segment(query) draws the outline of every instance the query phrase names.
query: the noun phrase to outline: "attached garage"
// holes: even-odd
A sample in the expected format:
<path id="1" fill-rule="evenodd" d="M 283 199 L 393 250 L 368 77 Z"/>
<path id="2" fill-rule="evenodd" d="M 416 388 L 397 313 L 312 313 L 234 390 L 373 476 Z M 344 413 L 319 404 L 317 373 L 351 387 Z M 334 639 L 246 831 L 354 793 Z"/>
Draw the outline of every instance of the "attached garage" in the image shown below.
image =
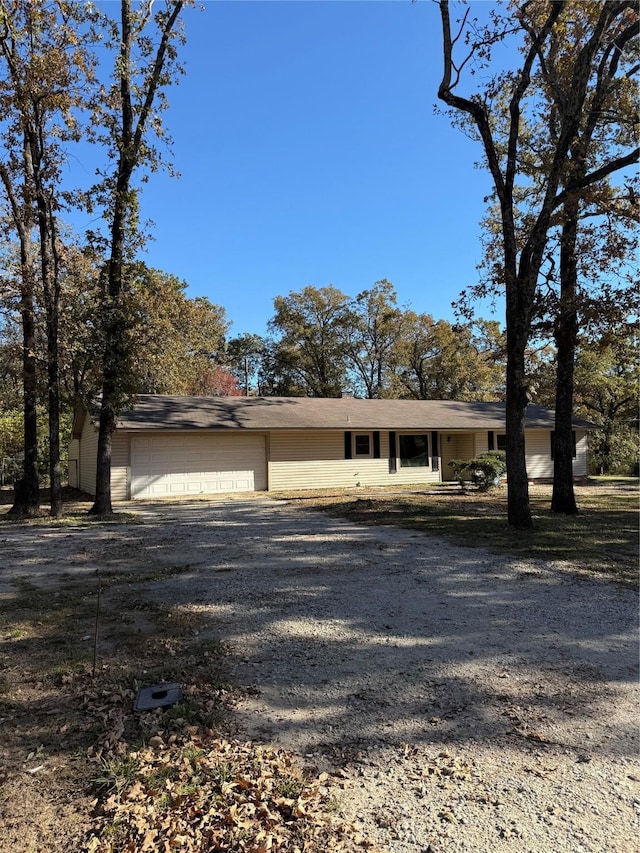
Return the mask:
<path id="1" fill-rule="evenodd" d="M 183 434 L 132 436 L 130 449 L 131 479 L 131 499 L 140 499 L 176 495 L 189 495 L 260 490 L 267 489 L 265 436 L 261 435 L 200 433 L 196 434 Z"/>

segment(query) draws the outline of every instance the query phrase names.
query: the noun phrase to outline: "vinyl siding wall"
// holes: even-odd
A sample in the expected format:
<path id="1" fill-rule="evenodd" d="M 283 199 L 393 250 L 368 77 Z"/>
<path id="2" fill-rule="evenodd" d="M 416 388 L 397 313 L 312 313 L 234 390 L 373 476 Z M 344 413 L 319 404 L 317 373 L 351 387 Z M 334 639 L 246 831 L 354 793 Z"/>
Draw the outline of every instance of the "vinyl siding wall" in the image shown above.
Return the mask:
<path id="1" fill-rule="evenodd" d="M 550 430 L 526 430 L 525 441 L 527 465 L 527 474 L 530 479 L 547 479 L 553 477 L 553 461 L 551 457 L 551 441 Z M 573 473 L 575 477 L 586 476 L 588 472 L 588 456 L 587 433 L 582 430 L 576 430 L 576 456 L 573 461 Z"/>
<path id="2" fill-rule="evenodd" d="M 96 471 L 97 459 L 98 431 L 87 417 L 83 426 L 80 440 L 74 439 L 70 442 L 69 455 L 69 475 L 70 485 L 74 485 L 90 495 L 96 495 Z M 112 438 L 112 459 L 111 482 L 112 500 L 117 501 L 124 501 L 128 499 L 129 468 L 129 441 L 128 436 L 116 432 Z M 72 483 L 72 477 L 78 481 Z M 76 461 L 71 465 L 71 459 Z M 72 474 L 76 471 L 77 475 Z"/>
<path id="3" fill-rule="evenodd" d="M 455 478 L 448 464 L 451 459 L 469 459 L 488 451 L 488 430 L 471 433 L 457 434 L 444 431 L 440 433 L 440 441 L 442 461 L 442 478 L 449 481 Z M 553 461 L 551 457 L 551 438 L 549 430 L 527 429 L 525 435 L 525 448 L 528 478 L 533 479 L 547 479 L 553 477 Z M 588 469 L 588 456 L 587 433 L 579 429 L 576 433 L 576 455 L 573 466 L 574 477 L 586 476 Z M 494 450 L 496 446 L 498 431 L 494 431 Z"/>
<path id="4" fill-rule="evenodd" d="M 68 455 L 68 478 L 69 486 L 75 488 L 79 488 L 79 469 L 80 447 L 80 442 L 78 438 L 72 438 L 69 444 Z"/>
<path id="5" fill-rule="evenodd" d="M 112 456 L 111 479 L 111 496 L 113 501 L 125 501 L 130 499 L 130 441 L 128 435 L 116 432 L 112 437 Z"/>
<path id="6" fill-rule="evenodd" d="M 96 470 L 98 435 L 98 431 L 92 423 L 90 418 L 86 417 L 83 426 L 80 441 L 80 447 L 78 471 L 79 488 L 83 491 L 91 495 L 95 495 L 96 489 Z"/>
<path id="7" fill-rule="evenodd" d="M 487 432 L 467 433 L 453 433 L 444 431 L 439 434 L 440 444 L 440 451 L 442 459 L 442 480 L 447 481 L 455 480 L 455 475 L 448 463 L 452 460 L 469 460 L 479 453 L 487 450 Z"/>
<path id="8" fill-rule="evenodd" d="M 380 459 L 360 458 L 345 459 L 344 431 L 315 430 L 295 431 L 283 430 L 270 433 L 269 491 L 330 487 L 348 487 L 360 485 L 389 485 L 409 483 L 440 482 L 440 472 L 425 468 L 402 468 L 398 460 L 397 473 L 389 473 L 389 431 L 380 430 Z M 430 443 L 429 452 L 433 451 Z"/>
<path id="9" fill-rule="evenodd" d="M 398 458 L 396 473 L 389 471 L 389 431 L 380 430 L 380 459 L 360 458 L 345 459 L 344 432 L 339 430 L 273 430 L 267 440 L 268 489 L 272 491 L 313 488 L 434 483 L 454 478 L 448 463 L 451 459 L 468 459 L 489 449 L 487 430 L 464 433 L 438 432 L 440 471 L 429 468 L 402 468 Z M 69 447 L 70 471 L 70 483 L 95 496 L 97 446 L 98 434 L 90 419 L 86 417 L 80 440 L 74 438 Z M 130 435 L 115 432 L 112 445 L 112 500 L 119 501 L 130 500 Z M 530 479 L 551 478 L 553 473 L 549 430 L 526 430 L 527 471 Z M 574 476 L 587 475 L 587 432 L 577 431 Z M 433 450 L 431 431 L 425 430 L 429 437 L 429 451 L 432 459 Z"/>

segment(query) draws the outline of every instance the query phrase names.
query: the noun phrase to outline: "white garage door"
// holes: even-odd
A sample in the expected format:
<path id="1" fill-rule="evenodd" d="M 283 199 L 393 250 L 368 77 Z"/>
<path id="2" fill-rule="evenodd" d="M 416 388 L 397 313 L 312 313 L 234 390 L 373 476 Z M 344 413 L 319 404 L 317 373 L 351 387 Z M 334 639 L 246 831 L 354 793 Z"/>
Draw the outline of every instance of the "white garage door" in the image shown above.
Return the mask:
<path id="1" fill-rule="evenodd" d="M 131 451 L 131 495 L 134 499 L 176 495 L 191 495 L 266 489 L 266 463 L 265 440 L 262 435 L 200 435 L 142 436 L 132 438 Z"/>

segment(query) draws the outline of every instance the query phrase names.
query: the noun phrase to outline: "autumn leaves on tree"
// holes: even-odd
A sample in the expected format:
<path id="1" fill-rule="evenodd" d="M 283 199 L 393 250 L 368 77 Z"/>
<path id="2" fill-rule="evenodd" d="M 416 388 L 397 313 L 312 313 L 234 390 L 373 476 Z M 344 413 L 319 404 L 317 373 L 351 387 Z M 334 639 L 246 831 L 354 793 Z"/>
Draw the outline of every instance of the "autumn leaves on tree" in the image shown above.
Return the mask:
<path id="1" fill-rule="evenodd" d="M 452 21 L 448 0 L 441 0 L 444 69 L 438 96 L 452 111 L 453 120 L 474 134 L 480 143 L 484 163 L 492 178 L 499 219 L 497 262 L 494 274 L 504 291 L 506 303 L 507 364 L 506 369 L 507 451 L 509 491 L 508 512 L 511 526 L 531 527 L 524 441 L 524 421 L 528 395 L 526 359 L 552 232 L 558 228 L 559 273 L 547 268 L 548 280 L 557 280 L 559 289 L 552 320 L 557 352 L 556 441 L 553 510 L 570 513 L 576 511 L 571 472 L 571 422 L 573 387 L 573 365 L 578 332 L 578 245 L 580 225 L 600 195 L 606 197 L 608 177 L 638 161 L 638 150 L 632 130 L 637 121 L 637 110 L 631 109 L 637 65 L 638 11 L 635 2 L 578 3 L 536 0 L 491 11 L 488 23 L 479 23 L 466 8 L 460 21 Z M 496 46 L 508 44 L 522 57 L 514 70 L 495 69 L 492 56 Z M 481 88 L 469 88 L 469 70 L 483 69 Z"/>
<path id="2" fill-rule="evenodd" d="M 597 456 L 602 469 L 635 452 L 632 437 L 621 438 L 637 380 L 622 369 L 620 352 L 638 347 L 633 326 L 636 277 L 632 259 L 637 248 L 637 142 L 638 10 L 631 0 L 589 3 L 536 0 L 489 9 L 476 21 L 471 5 L 454 21 L 447 0 L 440 2 L 444 67 L 438 94 L 454 122 L 478 140 L 482 163 L 491 175 L 494 190 L 484 225 L 484 256 L 477 283 L 467 286 L 458 304 L 460 320 L 455 325 L 399 305 L 394 285 L 385 278 L 352 296 L 329 284 L 276 296 L 266 335 L 242 334 L 230 338 L 224 307 L 187 296 L 187 284 L 141 263 L 139 255 L 146 236 L 138 217 L 140 189 L 163 163 L 158 142 L 170 143 L 163 121 L 169 87 L 179 78 L 182 0 L 109 4 L 51 4 L 36 0 L 0 0 L 0 186 L 6 237 L 0 281 L 1 450 L 10 453 L 20 412 L 24 465 L 12 512 L 19 517 L 39 512 L 39 455 L 48 457 L 52 515 L 61 513 L 61 428 L 77 400 L 100 397 L 100 424 L 95 514 L 110 513 L 110 442 L 119 409 L 136 393 L 305 395 L 334 396 L 348 390 L 365 397 L 507 399 L 508 523 L 525 528 L 531 524 L 524 450 L 524 416 L 528 399 L 556 408 L 553 510 L 573 513 L 571 417 L 576 404 L 601 425 Z M 71 147 L 80 137 L 101 149 L 109 166 L 91 188 L 62 185 L 62 170 Z M 474 298 L 489 294 L 506 297 L 506 324 L 474 317 Z M 81 237 L 70 235 L 63 217 L 77 208 L 97 214 L 104 226 Z M 493 59 L 497 45 L 510 48 L 511 67 L 498 67 Z"/>

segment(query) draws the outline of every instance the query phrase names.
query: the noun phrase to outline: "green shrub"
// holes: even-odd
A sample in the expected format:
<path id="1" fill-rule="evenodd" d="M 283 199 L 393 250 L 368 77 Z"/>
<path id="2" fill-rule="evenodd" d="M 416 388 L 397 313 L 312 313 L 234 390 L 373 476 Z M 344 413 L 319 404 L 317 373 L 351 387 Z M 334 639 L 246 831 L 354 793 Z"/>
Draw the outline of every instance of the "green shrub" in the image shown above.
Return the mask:
<path id="1" fill-rule="evenodd" d="M 450 460 L 449 465 L 453 470 L 457 480 L 464 489 L 464 483 L 469 481 L 476 485 L 479 490 L 486 491 L 495 486 L 499 485 L 502 478 L 506 472 L 506 455 L 504 451 L 488 451 L 469 460 Z"/>

